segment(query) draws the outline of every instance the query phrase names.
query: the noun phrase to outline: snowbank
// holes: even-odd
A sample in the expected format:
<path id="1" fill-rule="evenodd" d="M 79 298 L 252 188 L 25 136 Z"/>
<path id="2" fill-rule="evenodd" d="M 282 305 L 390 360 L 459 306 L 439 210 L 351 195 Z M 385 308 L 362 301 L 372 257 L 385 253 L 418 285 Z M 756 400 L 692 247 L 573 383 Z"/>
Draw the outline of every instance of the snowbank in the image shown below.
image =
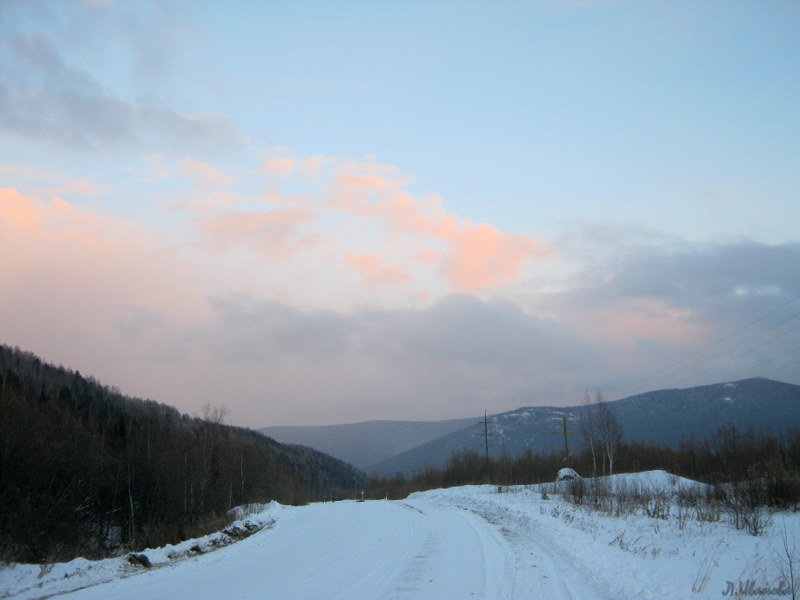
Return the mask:
<path id="1" fill-rule="evenodd" d="M 143 568 L 158 567 L 188 557 L 206 553 L 231 544 L 275 523 L 278 516 L 286 507 L 274 501 L 267 504 L 253 504 L 235 508 L 229 513 L 234 520 L 224 530 L 204 536 L 157 548 L 150 548 L 132 554 L 94 561 L 83 558 L 77 558 L 68 562 L 42 565 L 14 563 L 0 566 L 0 598 L 37 598 L 45 588 L 48 595 L 63 593 L 141 572 Z"/>
<path id="2" fill-rule="evenodd" d="M 692 490 L 703 491 L 707 488 L 706 484 L 671 474 L 663 470 L 655 470 L 646 472 L 621 474 L 581 479 L 587 486 L 591 486 L 593 482 L 597 482 L 611 493 L 617 493 L 621 491 L 638 491 L 651 495 L 657 495 L 674 496 L 681 492 Z M 485 485 L 471 485 L 412 493 L 409 498 L 432 496 L 442 497 L 467 495 L 496 493 L 500 490 L 505 493 L 519 493 L 525 491 L 530 491 L 554 493 L 565 493 L 569 488 L 570 480 L 536 484 L 509 486 Z"/>
<path id="3" fill-rule="evenodd" d="M 424 508 L 427 501 L 452 506 L 478 514 L 499 529 L 514 550 L 520 566 L 513 574 L 517 590 L 536 591 L 536 597 L 565 598 L 610 598 L 648 600 L 712 599 L 735 596 L 774 597 L 791 597 L 787 577 L 793 567 L 796 574 L 800 560 L 800 513 L 770 510 L 763 534 L 756 536 L 736 528 L 724 510 L 711 520 L 697 514 L 697 508 L 690 506 L 678 507 L 678 493 L 685 491 L 705 491 L 707 485 L 661 471 L 652 471 L 598 478 L 612 494 L 639 492 L 645 497 L 662 499 L 664 510 L 652 511 L 655 501 L 634 503 L 635 509 L 620 516 L 613 511 L 594 510 L 590 503 L 575 505 L 562 497 L 557 487 L 567 488 L 570 482 L 549 483 L 525 486 L 471 486 L 422 492 L 410 496 L 415 506 Z M 753 590 L 768 590 L 768 595 L 757 596 Z"/>

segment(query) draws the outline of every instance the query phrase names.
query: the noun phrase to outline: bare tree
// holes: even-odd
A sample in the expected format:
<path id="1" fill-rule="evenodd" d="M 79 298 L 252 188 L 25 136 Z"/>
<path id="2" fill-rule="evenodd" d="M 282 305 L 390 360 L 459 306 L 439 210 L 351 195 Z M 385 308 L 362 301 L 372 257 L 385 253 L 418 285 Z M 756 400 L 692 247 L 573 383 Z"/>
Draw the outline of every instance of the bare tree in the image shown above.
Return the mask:
<path id="1" fill-rule="evenodd" d="M 589 449 L 592 460 L 593 476 L 596 476 L 598 470 L 597 466 L 598 454 L 602 462 L 602 474 L 613 474 L 613 468 L 621 438 L 621 431 L 617 422 L 601 393 L 597 391 L 593 399 L 587 391 L 584 396 L 578 426 Z"/>
<path id="2" fill-rule="evenodd" d="M 583 398 L 582 407 L 578 421 L 578 428 L 584 439 L 590 451 L 592 460 L 592 477 L 596 476 L 597 472 L 597 460 L 596 451 L 598 438 L 597 423 L 594 406 L 590 394 L 586 391 Z"/>
<path id="3" fill-rule="evenodd" d="M 225 418 L 229 412 L 226 406 L 213 406 L 209 403 L 205 403 L 202 408 L 202 414 L 200 418 L 204 421 L 211 423 L 220 425 L 224 423 Z"/>
<path id="4" fill-rule="evenodd" d="M 608 466 L 608 474 L 613 475 L 614 463 L 622 436 L 621 430 L 615 417 L 600 392 L 596 392 L 594 406 L 594 417 L 598 439 L 603 459 L 604 474 L 606 463 Z"/>

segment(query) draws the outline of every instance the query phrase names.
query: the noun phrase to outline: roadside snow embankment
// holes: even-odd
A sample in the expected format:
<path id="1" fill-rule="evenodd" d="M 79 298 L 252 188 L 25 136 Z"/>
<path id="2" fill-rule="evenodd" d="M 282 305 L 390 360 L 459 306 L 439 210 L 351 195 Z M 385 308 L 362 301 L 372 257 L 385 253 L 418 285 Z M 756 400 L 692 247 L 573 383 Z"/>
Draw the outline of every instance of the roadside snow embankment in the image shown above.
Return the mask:
<path id="1" fill-rule="evenodd" d="M 224 547 L 273 525 L 280 514 L 286 507 L 276 502 L 257 504 L 234 508 L 230 513 L 233 521 L 221 531 L 175 544 L 95 561 L 80 558 L 64 563 L 36 565 L 30 564 L 20 564 L 0 565 L 0 598 L 14 598 L 20 600 L 60 594 L 139 573 L 144 568 L 160 567 L 188 557 L 200 555 Z"/>

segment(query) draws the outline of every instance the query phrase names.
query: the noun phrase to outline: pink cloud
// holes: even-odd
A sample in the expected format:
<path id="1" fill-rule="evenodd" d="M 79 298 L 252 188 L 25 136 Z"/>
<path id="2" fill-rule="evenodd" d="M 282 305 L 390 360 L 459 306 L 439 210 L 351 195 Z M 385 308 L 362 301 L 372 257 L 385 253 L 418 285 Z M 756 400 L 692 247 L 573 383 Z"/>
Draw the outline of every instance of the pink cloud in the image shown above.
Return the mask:
<path id="1" fill-rule="evenodd" d="M 301 233 L 299 227 L 314 222 L 314 214 L 306 207 L 286 207 L 270 211 L 229 211 L 218 215 L 196 218 L 195 223 L 218 245 L 225 250 L 241 246 L 259 254 L 271 256 L 288 257 L 310 242 L 310 237 Z"/>
<path id="2" fill-rule="evenodd" d="M 308 176 L 314 176 L 318 175 L 323 167 L 331 161 L 328 157 L 321 155 L 316 155 L 308 158 L 302 163 L 301 169 L 304 174 Z"/>
<path id="3" fill-rule="evenodd" d="M 476 225 L 462 220 L 454 232 L 447 239 L 452 251 L 443 261 L 442 268 L 445 276 L 452 281 L 458 291 L 470 291 L 481 288 L 491 288 L 513 281 L 517 276 L 522 265 L 529 260 L 540 259 L 549 255 L 546 249 L 530 237 L 505 234 L 487 224 Z"/>
<path id="4" fill-rule="evenodd" d="M 603 310 L 582 315 L 591 317 L 583 324 L 586 331 L 608 340 L 624 345 L 635 344 L 637 340 L 646 339 L 669 345 L 681 345 L 689 343 L 699 343 L 708 333 L 703 326 L 699 324 L 691 311 L 669 306 L 665 301 L 654 298 L 631 298 Z"/>
<path id="5" fill-rule="evenodd" d="M 143 167 L 127 167 L 126 171 L 135 175 L 143 182 L 150 183 L 170 178 L 170 171 L 166 163 L 164 156 L 160 154 L 154 154 L 142 158 Z"/>
<path id="6" fill-rule="evenodd" d="M 88 197 L 96 197 L 105 193 L 104 186 L 97 185 L 93 180 L 97 178 L 91 175 L 77 180 L 73 175 L 39 167 L 0 164 L 0 180 L 9 188 L 26 190 L 39 196 L 55 196 L 76 195 Z"/>
<path id="7" fill-rule="evenodd" d="M 90 197 L 95 197 L 103 194 L 103 190 L 90 181 L 84 180 L 78 180 L 56 188 L 45 190 L 45 193 L 57 196 L 68 195 L 76 195 Z"/>
<path id="8" fill-rule="evenodd" d="M 285 178 L 300 175 L 308 177 L 314 177 L 320 174 L 325 166 L 335 164 L 340 161 L 323 155 L 316 155 L 306 158 L 285 155 L 267 158 L 258 170 L 259 173 Z M 283 153 L 288 151 L 282 148 Z"/>
<path id="9" fill-rule="evenodd" d="M 363 254 L 358 254 L 350 251 L 346 256 L 347 262 L 359 273 L 361 277 L 370 287 L 377 288 L 390 284 L 399 284 L 409 281 L 413 279 L 408 269 L 394 265 L 386 264 L 379 255 L 373 253 Z"/>
<path id="10" fill-rule="evenodd" d="M 234 193 L 225 191 L 208 191 L 203 189 L 195 188 L 183 194 L 182 194 L 167 202 L 166 206 L 172 210 L 185 211 L 191 213 L 200 214 L 212 212 L 221 209 L 227 209 L 232 206 L 246 202 L 246 198 Z"/>
<path id="11" fill-rule="evenodd" d="M 418 255 L 419 260 L 423 263 L 428 264 L 433 264 L 439 260 L 439 252 L 431 248 L 425 248 L 420 251 Z"/>
<path id="12" fill-rule="evenodd" d="M 191 158 L 184 158 L 178 165 L 178 171 L 192 180 L 197 185 L 209 187 L 227 187 L 235 184 L 235 179 L 221 172 L 211 165 L 207 163 Z"/>
<path id="13" fill-rule="evenodd" d="M 263 190 L 260 195 L 260 199 L 269 204 L 274 205 L 279 205 L 283 204 L 301 207 L 311 207 L 315 202 L 314 197 L 309 194 L 286 194 L 269 188 Z"/>
<path id="14" fill-rule="evenodd" d="M 38 225 L 42 219 L 37 210 L 35 210 L 32 200 L 13 189 L 5 188 L 7 189 L 0 189 L 0 218 L 0 225 L 6 234 L 13 234 L 19 230 L 27 230 Z"/>
<path id="15" fill-rule="evenodd" d="M 470 292 L 497 287 L 512 282 L 518 277 L 523 266 L 530 261 L 553 258 L 553 250 L 530 237 L 504 233 L 489 224 L 476 224 L 446 211 L 440 198 L 432 196 L 419 201 L 405 190 L 409 180 L 391 166 L 352 163 L 339 172 L 329 189 L 332 203 L 338 209 L 384 224 L 391 235 L 421 238 L 439 243 L 441 247 L 440 271 L 442 276 L 457 292 Z M 435 258 L 431 249 L 422 258 L 429 262 Z"/>
<path id="16" fill-rule="evenodd" d="M 0 164 L 0 177 L 7 182 L 11 181 L 16 182 L 20 181 L 33 182 L 39 184 L 52 185 L 64 179 L 65 175 L 56 171 L 39 167 L 27 166 L 4 164 Z"/>
<path id="17" fill-rule="evenodd" d="M 294 159 L 286 157 L 280 158 L 270 158 L 265 160 L 260 170 L 264 173 L 282 177 L 288 177 L 292 175 L 296 166 Z"/>
<path id="18" fill-rule="evenodd" d="M 194 312 L 199 303 L 196 291 L 189 285 L 184 268 L 172 251 L 155 241 L 138 225 L 110 217 L 80 210 L 58 198 L 45 202 L 12 189 L 1 189 L 0 197 L 0 338 L 7 342 L 30 344 L 32 350 L 40 346 L 70 350 L 79 339 L 81 345 L 104 344 L 119 334 L 113 323 L 133 310 L 172 315 L 181 318 Z"/>

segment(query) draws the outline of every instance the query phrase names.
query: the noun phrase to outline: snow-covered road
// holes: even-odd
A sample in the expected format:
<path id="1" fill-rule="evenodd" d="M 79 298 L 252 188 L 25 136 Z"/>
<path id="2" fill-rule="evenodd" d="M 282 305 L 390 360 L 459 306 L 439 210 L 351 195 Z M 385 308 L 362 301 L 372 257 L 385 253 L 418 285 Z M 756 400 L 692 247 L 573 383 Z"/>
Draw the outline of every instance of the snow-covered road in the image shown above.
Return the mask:
<path id="1" fill-rule="evenodd" d="M 80 590 L 62 597 L 81 600 L 113 598 L 117 600 L 149 598 L 330 600 L 337 599 L 402 599 L 406 598 L 438 600 L 445 598 L 503 599 L 512 597 L 514 555 L 504 537 L 480 516 L 465 510 L 447 510 L 430 501 L 418 500 L 401 502 L 380 501 L 357 503 L 350 501 L 312 505 L 284 512 L 274 527 L 224 549 L 123 579 Z"/>

